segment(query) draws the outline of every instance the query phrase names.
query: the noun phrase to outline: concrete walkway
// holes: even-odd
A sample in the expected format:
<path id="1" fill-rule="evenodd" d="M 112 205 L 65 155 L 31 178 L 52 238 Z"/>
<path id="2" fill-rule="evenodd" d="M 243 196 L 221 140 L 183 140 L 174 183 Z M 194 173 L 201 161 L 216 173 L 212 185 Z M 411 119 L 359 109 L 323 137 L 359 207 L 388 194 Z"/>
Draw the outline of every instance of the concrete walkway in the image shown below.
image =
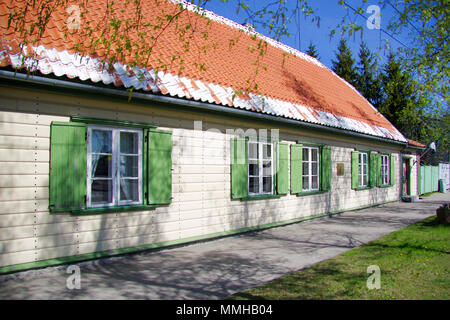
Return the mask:
<path id="1" fill-rule="evenodd" d="M 81 289 L 67 290 L 66 281 L 69 276 L 66 272 L 68 266 L 53 267 L 35 271 L 29 271 L 0 277 L 0 299 L 221 299 L 233 294 L 267 282 L 283 275 L 333 257 L 351 249 L 435 214 L 435 210 L 443 203 L 450 202 L 450 193 L 445 194 L 435 194 L 416 203 L 406 203 L 398 202 L 367 209 L 348 212 L 328 218 L 321 218 L 281 227 L 234 236 L 197 244 L 154 252 L 148 252 L 87 262 L 77 264 L 81 269 Z"/>

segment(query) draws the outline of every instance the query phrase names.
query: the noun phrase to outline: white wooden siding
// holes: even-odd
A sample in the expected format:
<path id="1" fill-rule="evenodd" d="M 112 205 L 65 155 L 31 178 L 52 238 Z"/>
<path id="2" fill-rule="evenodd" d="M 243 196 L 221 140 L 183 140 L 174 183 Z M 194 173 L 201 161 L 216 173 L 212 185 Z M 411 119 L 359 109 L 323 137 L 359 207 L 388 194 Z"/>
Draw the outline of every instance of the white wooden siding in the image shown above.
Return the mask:
<path id="1" fill-rule="evenodd" d="M 290 194 L 281 198 L 249 201 L 230 200 L 230 136 L 224 133 L 227 128 L 248 130 L 253 124 L 237 121 L 143 107 L 127 104 L 105 102 L 11 89 L 0 88 L 0 267 L 42 260 L 182 239 L 271 223 L 399 199 L 399 152 L 396 153 L 396 181 L 394 187 L 357 191 L 351 190 L 351 151 L 355 148 L 373 149 L 385 152 L 395 152 L 378 146 L 349 144 L 343 137 L 330 140 L 323 135 L 291 130 L 282 131 L 280 138 L 291 144 L 298 140 L 331 145 L 332 155 L 332 188 L 330 193 L 300 197 Z M 69 121 L 70 116 L 79 116 L 152 123 L 173 131 L 173 200 L 170 205 L 147 211 L 126 212 L 81 216 L 73 216 L 68 213 L 49 214 L 48 208 L 49 139 L 51 121 Z M 203 121 L 203 129 L 218 128 L 222 133 L 210 131 L 194 131 L 194 121 Z M 344 163 L 344 176 L 336 177 L 336 166 L 337 162 Z"/>

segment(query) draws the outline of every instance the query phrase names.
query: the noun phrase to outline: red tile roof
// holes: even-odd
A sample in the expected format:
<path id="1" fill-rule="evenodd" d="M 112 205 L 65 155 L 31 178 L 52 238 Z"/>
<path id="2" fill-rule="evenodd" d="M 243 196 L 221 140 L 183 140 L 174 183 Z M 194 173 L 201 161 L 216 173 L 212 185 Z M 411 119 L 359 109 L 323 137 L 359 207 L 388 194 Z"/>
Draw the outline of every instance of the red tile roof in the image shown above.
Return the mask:
<path id="1" fill-rule="evenodd" d="M 409 139 L 408 140 L 408 144 L 414 146 L 423 148 L 427 148 L 425 147 L 427 146 L 419 142 Z"/>
<path id="2" fill-rule="evenodd" d="M 198 100 L 240 108 L 351 130 L 395 140 L 405 141 L 404 137 L 365 99 L 351 86 L 315 59 L 295 50 L 260 35 L 249 32 L 243 27 L 205 10 L 206 19 L 194 11 L 193 6 L 185 5 L 189 9 L 180 11 L 179 1 L 159 0 L 141 1 L 143 18 L 153 26 L 158 23 L 157 16 L 166 15 L 177 16 L 172 24 L 162 21 L 162 29 L 146 28 L 146 40 L 158 37 L 150 55 L 126 51 L 115 64 L 107 59 L 112 57 L 103 45 L 92 46 L 91 40 L 101 38 L 99 29 L 89 37 L 82 37 L 82 31 L 87 21 L 92 25 L 104 26 L 111 18 L 105 18 L 107 0 L 87 0 L 88 10 L 81 20 L 80 29 L 68 33 L 66 26 L 73 21 L 74 9 L 68 10 L 71 6 L 77 6 L 85 1 L 71 0 L 65 8 L 58 8 L 51 14 L 47 27 L 37 42 L 21 51 L 18 45 L 19 32 L 8 26 L 8 16 L 24 6 L 26 0 L 0 0 L 0 27 L 1 31 L 0 66 L 21 66 L 23 54 L 35 53 L 39 61 L 37 68 L 41 73 L 93 81 L 140 89 L 188 99 Z M 116 1 L 114 16 L 123 21 L 134 18 L 135 8 L 133 1 L 126 5 L 124 1 Z M 250 82 L 258 86 L 257 90 L 235 97 L 235 92 L 245 92 Z M 256 49 L 262 40 L 268 42 L 266 54 L 262 55 Z M 89 49 L 81 56 L 73 49 L 80 43 Z M 37 15 L 29 11 L 26 22 L 28 28 Z M 140 40 L 137 32 L 130 32 L 130 44 Z M 182 39 L 183 34 L 185 39 L 189 39 L 189 51 Z M 138 62 L 140 67 L 129 68 L 134 62 Z M 259 59 L 258 71 L 253 63 Z M 188 23 L 191 27 L 187 31 L 183 29 Z"/>

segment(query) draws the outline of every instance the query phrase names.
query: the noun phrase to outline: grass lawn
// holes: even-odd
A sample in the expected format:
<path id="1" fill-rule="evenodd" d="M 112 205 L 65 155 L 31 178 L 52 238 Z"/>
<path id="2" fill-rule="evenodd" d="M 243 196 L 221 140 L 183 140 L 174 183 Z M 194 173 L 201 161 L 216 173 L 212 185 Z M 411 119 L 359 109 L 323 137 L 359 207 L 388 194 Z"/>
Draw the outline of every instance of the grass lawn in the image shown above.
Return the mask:
<path id="1" fill-rule="evenodd" d="M 441 193 L 439 192 L 428 192 L 430 193 L 426 193 L 419 196 L 422 198 L 429 197 L 430 196 L 437 193 Z"/>
<path id="2" fill-rule="evenodd" d="M 252 300 L 261 299 L 281 300 L 288 299 L 442 299 L 446 300 L 450 299 L 450 226 L 441 225 L 434 216 L 383 237 L 379 239 L 340 255 L 332 259 L 321 262 L 309 268 L 297 271 L 259 287 L 245 292 L 233 295 L 230 299 L 248 299 Z M 369 265 L 377 265 L 380 269 L 380 280 L 381 288 L 369 290 L 367 286 L 367 280 L 372 274 L 366 273 Z"/>

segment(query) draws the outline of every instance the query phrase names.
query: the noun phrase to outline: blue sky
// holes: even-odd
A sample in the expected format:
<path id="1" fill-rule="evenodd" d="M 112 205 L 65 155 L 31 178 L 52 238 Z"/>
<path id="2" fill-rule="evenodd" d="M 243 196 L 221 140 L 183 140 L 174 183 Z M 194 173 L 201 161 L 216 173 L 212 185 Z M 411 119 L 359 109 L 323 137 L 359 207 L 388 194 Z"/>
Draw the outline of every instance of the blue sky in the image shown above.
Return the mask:
<path id="1" fill-rule="evenodd" d="M 294 19 L 289 26 L 290 37 L 282 37 L 281 42 L 299 50 L 305 52 L 311 40 L 315 46 L 320 56 L 320 61 L 330 68 L 332 64 L 331 60 L 335 58 L 340 35 L 336 34 L 331 40 L 329 35 L 331 30 L 336 27 L 344 16 L 348 13 L 350 18 L 364 27 L 362 39 L 360 32 L 354 37 L 345 36 L 356 61 L 360 45 L 362 40 L 366 42 L 372 52 L 379 54 L 381 65 L 385 64 L 387 51 L 379 49 L 380 45 L 384 46 L 386 39 L 395 50 L 400 44 L 381 31 L 376 29 L 369 29 L 366 25 L 366 20 L 361 17 L 356 17 L 351 9 L 345 10 L 342 6 L 338 4 L 338 0 L 314 0 L 309 3 L 321 18 L 319 28 L 315 22 L 311 22 L 311 18 L 306 18 L 302 15 L 300 19 L 300 23 Z M 241 11 L 238 16 L 236 12 L 236 0 L 229 0 L 227 4 L 219 0 L 210 0 L 205 7 L 205 8 L 227 18 L 239 23 L 243 23 L 246 15 Z M 387 31 L 388 20 L 395 14 L 394 10 L 387 5 L 385 9 L 380 7 L 381 17 L 381 28 Z M 274 0 L 247 0 L 251 7 L 255 9 L 261 8 L 270 3 L 274 3 Z M 363 2 L 360 0 L 346 0 L 354 9 Z M 370 0 L 362 6 L 365 10 L 371 5 L 377 5 L 378 0 Z M 402 43 L 407 44 L 407 37 L 403 36 L 397 36 L 396 39 L 400 40 Z M 288 0 L 286 4 L 294 9 L 296 0 Z M 257 28 L 256 31 L 267 35 L 266 30 L 262 30 Z M 366 12 L 364 15 L 368 18 L 371 14 Z"/>

